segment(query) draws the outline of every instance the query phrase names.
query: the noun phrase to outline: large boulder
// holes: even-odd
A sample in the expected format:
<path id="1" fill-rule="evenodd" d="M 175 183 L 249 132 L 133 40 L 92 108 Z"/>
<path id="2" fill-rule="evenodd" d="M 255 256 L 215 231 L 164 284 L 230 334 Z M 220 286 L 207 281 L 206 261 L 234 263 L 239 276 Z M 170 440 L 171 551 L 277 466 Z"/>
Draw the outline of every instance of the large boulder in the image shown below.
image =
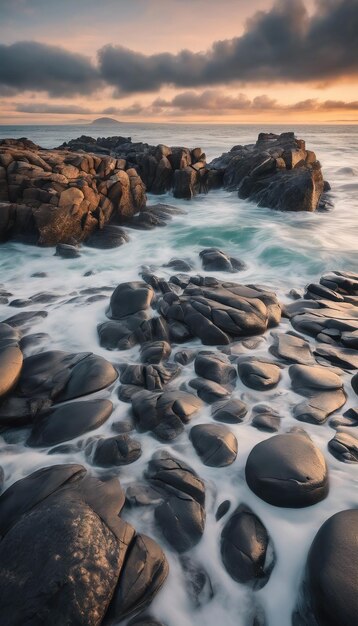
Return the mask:
<path id="1" fill-rule="evenodd" d="M 222 283 L 216 280 L 198 276 L 190 278 L 188 286 L 184 288 L 183 294 L 177 295 L 173 293 L 165 294 L 159 303 L 160 311 L 170 324 L 179 324 L 187 330 L 187 338 L 197 337 L 206 345 L 224 345 L 236 338 L 260 334 L 279 323 L 281 316 L 280 306 L 275 295 L 256 286 L 249 286 L 226 282 Z"/>
<path id="2" fill-rule="evenodd" d="M 294 431 L 286 434 L 276 435 L 257 444 L 250 453 L 246 462 L 245 473 L 248 486 L 259 497 L 272 505 L 291 508 L 299 508 L 309 506 L 321 501 L 327 496 L 329 487 L 327 466 L 323 455 L 304 431 Z"/>
<path id="3" fill-rule="evenodd" d="M 358 546 L 357 538 L 358 528 L 358 509 L 351 509 L 342 511 L 332 516 L 321 526 L 314 539 L 308 555 L 304 578 L 293 619 L 294 626 L 335 626 L 342 625 L 350 626 L 355 624 L 358 613 L 357 576 Z"/>
<path id="4" fill-rule="evenodd" d="M 98 626 L 103 622 L 112 597 L 116 597 L 118 581 L 120 590 L 131 588 L 123 602 L 129 612 L 138 611 L 148 604 L 165 579 L 167 572 L 165 557 L 156 544 L 135 534 L 135 530 L 118 516 L 124 504 L 124 494 L 116 477 L 103 482 L 87 474 L 85 468 L 79 465 L 62 465 L 42 469 L 14 484 L 0 496 L 1 525 L 0 560 L 0 607 L 3 624 L 46 623 L 59 626 L 65 623 L 87 626 Z M 135 585 L 132 581 L 132 567 L 147 570 L 147 574 Z M 140 554 L 135 550 L 142 540 L 146 544 L 147 552 Z M 120 617 L 123 606 L 113 612 L 116 621 Z M 152 567 L 153 562 L 162 565 L 161 570 Z M 151 581 L 155 569 L 157 582 Z"/>
<path id="5" fill-rule="evenodd" d="M 238 190 L 240 198 L 247 198 L 254 201 L 260 206 L 287 211 L 313 211 L 317 208 L 324 189 L 324 181 L 320 165 L 316 158 L 314 153 L 306 149 L 304 140 L 296 139 L 293 132 L 286 132 L 279 135 L 271 133 L 260 133 L 256 144 L 234 146 L 231 151 L 213 160 L 208 166 L 209 170 L 221 173 L 224 187 L 230 190 Z"/>

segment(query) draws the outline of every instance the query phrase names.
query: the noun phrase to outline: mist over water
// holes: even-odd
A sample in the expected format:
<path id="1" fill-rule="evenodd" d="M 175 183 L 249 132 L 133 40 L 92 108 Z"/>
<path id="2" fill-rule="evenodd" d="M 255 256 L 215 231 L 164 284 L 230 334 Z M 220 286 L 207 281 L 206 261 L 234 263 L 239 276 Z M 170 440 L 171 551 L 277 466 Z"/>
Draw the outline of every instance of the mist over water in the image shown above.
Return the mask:
<path id="1" fill-rule="evenodd" d="M 109 352 L 99 346 L 96 327 L 104 319 L 108 301 L 86 302 L 87 296 L 73 300 L 83 288 L 108 286 L 114 289 L 121 282 L 138 280 L 141 266 L 150 266 L 158 275 L 169 278 L 174 272 L 161 266 L 174 257 L 189 259 L 196 265 L 193 274 L 203 273 L 198 253 L 204 247 L 215 246 L 246 263 L 247 269 L 234 275 L 217 272 L 210 274 L 220 279 L 264 285 L 275 291 L 281 301 L 287 302 L 290 288 L 301 289 L 310 282 L 316 282 L 322 273 L 333 269 L 358 271 L 358 126 L 275 126 L 122 124 L 113 127 L 79 126 L 26 126 L 0 127 L 0 137 L 26 137 L 48 149 L 83 134 L 95 136 L 130 135 L 132 140 L 203 148 L 208 161 L 237 144 L 253 143 L 260 131 L 280 132 L 292 129 L 321 160 L 324 178 L 330 182 L 333 210 L 311 213 L 279 213 L 239 199 L 236 192 L 214 191 L 188 202 L 174 199 L 170 194 L 149 197 L 149 203 L 164 202 L 186 209 L 186 214 L 174 217 L 167 227 L 148 231 L 128 230 L 130 242 L 114 250 L 97 250 L 83 247 L 79 259 L 63 259 L 54 256 L 54 248 L 38 248 L 10 242 L 0 246 L 0 283 L 13 294 L 11 299 L 28 297 L 45 290 L 62 296 L 52 304 L 32 306 L 21 310 L 46 309 L 50 315 L 32 327 L 32 332 L 48 333 L 50 337 L 33 348 L 33 354 L 50 348 L 74 352 L 93 351 L 117 365 L 124 362 L 137 362 L 139 349 Z M 233 396 L 241 398 L 251 406 L 264 402 L 280 412 L 283 432 L 302 425 L 324 454 L 330 470 L 330 492 L 325 500 L 309 508 L 289 510 L 268 505 L 250 491 L 244 477 L 246 459 L 253 446 L 270 435 L 250 426 L 250 413 L 242 424 L 229 425 L 238 440 L 238 457 L 230 467 L 213 469 L 202 464 L 185 432 L 171 444 L 163 445 L 148 435 L 134 434 L 142 443 L 143 454 L 136 463 L 119 468 L 119 477 L 124 487 L 140 477 L 154 451 L 162 447 L 191 465 L 205 481 L 207 522 L 203 538 L 190 553 L 191 558 L 203 566 L 211 577 L 214 599 L 195 610 L 188 595 L 178 556 L 165 544 L 154 523 L 152 510 L 145 507 L 130 510 L 126 517 L 138 531 L 150 535 L 162 545 L 170 563 L 169 579 L 153 603 L 151 613 L 169 626 L 246 626 L 256 606 L 263 606 L 268 626 L 289 626 L 309 546 L 320 525 L 337 511 L 357 506 L 358 466 L 340 463 L 327 451 L 327 443 L 335 433 L 328 425 L 301 424 L 291 416 L 292 406 L 302 399 L 291 390 L 286 368 L 277 389 L 264 392 L 249 390 L 238 380 Z M 230 514 L 240 502 L 249 505 L 265 525 L 274 543 L 277 560 L 268 583 L 262 590 L 254 592 L 232 580 L 223 567 L 220 556 L 220 535 L 228 516 L 216 523 L 215 512 L 225 498 L 231 501 Z M 0 453 L 7 486 L 42 466 L 60 463 L 79 462 L 95 472 L 100 470 L 88 465 L 83 453 L 47 455 L 45 451 L 25 447 L 26 432 L 22 429 L 11 444 L 0 436 Z M 110 398 L 115 407 L 112 416 L 95 434 L 113 435 L 111 423 L 129 417 L 130 406 L 118 400 L 116 382 L 111 390 L 99 392 L 97 396 Z M 256 350 L 246 352 L 267 358 L 271 337 L 268 331 Z M 194 366 L 187 366 L 174 382 L 175 388 L 194 377 Z M 206 406 L 193 420 L 195 424 L 211 422 L 210 407 Z M 344 410 L 357 404 L 346 376 L 345 387 L 348 397 Z M 0 321 L 20 311 L 0 303 Z M 31 277 L 34 272 L 47 272 L 47 278 Z M 283 331 L 292 329 L 285 318 L 280 327 Z M 199 341 L 188 345 L 199 347 Z M 95 274 L 84 276 L 90 270 Z"/>

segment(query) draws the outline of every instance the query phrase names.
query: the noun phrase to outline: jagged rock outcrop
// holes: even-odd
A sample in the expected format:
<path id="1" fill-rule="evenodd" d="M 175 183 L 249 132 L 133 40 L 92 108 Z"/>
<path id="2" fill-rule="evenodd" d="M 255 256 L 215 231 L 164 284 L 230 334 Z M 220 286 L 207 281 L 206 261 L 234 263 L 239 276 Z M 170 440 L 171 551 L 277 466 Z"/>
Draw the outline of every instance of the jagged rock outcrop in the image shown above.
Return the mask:
<path id="1" fill-rule="evenodd" d="M 317 209 L 322 195 L 325 189 L 325 185 L 320 164 L 317 160 L 314 152 L 306 149 L 304 140 L 295 138 L 294 132 L 286 132 L 279 135 L 272 133 L 260 133 L 255 144 L 234 146 L 230 151 L 215 159 L 208 165 L 208 169 L 216 171 L 222 178 L 224 188 L 231 190 L 238 190 L 239 197 L 249 199 L 256 202 L 260 206 L 287 211 L 313 211 Z"/>
<path id="2" fill-rule="evenodd" d="M 135 169 L 129 168 L 124 172 L 121 161 L 108 155 L 102 156 L 93 153 L 73 152 L 66 150 L 45 150 L 26 140 L 16 140 L 8 139 L 0 142 L 0 240 L 11 238 L 44 245 L 54 245 L 58 243 L 84 242 L 95 230 L 100 229 L 112 218 L 124 222 L 146 206 L 145 185 Z"/>

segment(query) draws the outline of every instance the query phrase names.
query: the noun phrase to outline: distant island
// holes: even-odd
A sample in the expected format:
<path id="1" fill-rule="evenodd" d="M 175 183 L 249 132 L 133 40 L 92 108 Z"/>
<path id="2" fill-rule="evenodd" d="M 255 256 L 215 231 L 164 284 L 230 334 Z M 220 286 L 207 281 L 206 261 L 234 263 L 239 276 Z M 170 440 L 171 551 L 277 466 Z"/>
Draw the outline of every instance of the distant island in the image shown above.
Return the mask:
<path id="1" fill-rule="evenodd" d="M 101 117 L 92 121 L 89 125 L 99 125 L 104 126 L 116 124 L 120 124 L 121 122 L 113 118 L 107 117 Z"/>

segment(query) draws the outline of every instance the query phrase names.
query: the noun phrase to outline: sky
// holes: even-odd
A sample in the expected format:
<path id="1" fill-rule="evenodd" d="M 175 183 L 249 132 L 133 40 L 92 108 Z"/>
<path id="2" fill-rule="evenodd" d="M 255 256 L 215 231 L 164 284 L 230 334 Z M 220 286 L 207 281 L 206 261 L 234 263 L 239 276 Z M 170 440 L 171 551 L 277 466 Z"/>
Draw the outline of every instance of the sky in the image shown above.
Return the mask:
<path id="1" fill-rule="evenodd" d="M 43 0 L 0 0 L 0 124 L 67 124 L 91 121 L 97 117 L 108 116 L 121 121 L 141 122 L 298 123 L 350 123 L 358 121 L 358 0 Z"/>

